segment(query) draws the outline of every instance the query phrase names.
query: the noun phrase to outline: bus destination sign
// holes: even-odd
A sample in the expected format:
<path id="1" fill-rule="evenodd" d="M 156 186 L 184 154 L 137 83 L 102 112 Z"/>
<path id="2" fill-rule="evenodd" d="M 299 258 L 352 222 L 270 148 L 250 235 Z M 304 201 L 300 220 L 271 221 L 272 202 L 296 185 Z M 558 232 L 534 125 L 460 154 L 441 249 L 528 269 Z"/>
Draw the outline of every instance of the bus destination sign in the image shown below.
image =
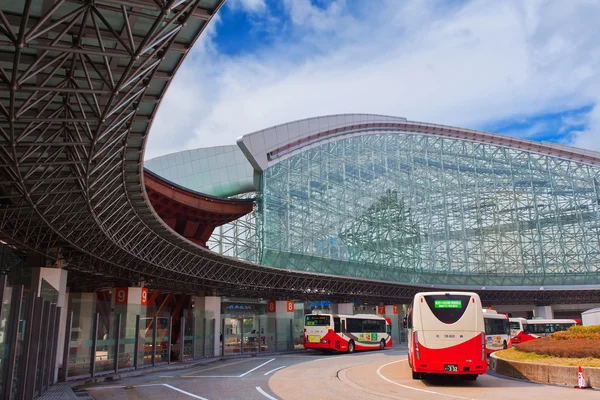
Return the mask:
<path id="1" fill-rule="evenodd" d="M 434 301 L 434 308 L 462 308 L 462 304 L 461 300 L 449 300 L 437 299 L 435 300 Z"/>

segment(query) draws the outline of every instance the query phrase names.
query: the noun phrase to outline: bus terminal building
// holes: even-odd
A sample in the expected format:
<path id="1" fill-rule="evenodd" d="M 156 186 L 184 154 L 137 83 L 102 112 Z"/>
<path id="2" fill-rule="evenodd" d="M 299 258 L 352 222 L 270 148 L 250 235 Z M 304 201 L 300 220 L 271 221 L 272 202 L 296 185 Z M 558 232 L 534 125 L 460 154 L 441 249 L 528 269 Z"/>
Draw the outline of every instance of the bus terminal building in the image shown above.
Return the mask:
<path id="1" fill-rule="evenodd" d="M 170 9 L 145 1 L 58 2 L 48 9 L 41 0 L 7 2 L 0 9 L 8 40 L 0 51 L 0 178 L 0 338 L 2 391 L 42 393 L 54 382 L 227 354 L 285 351 L 303 347 L 304 314 L 316 309 L 342 314 L 377 313 L 391 321 L 393 342 L 404 340 L 401 322 L 407 305 L 418 291 L 445 290 L 477 291 L 484 305 L 522 317 L 573 317 L 600 304 L 600 154 L 581 149 L 388 116 L 361 114 L 319 116 L 247 133 L 230 145 L 184 151 L 147 160 L 143 157 L 149 129 L 167 86 L 187 53 L 224 1 L 179 1 Z M 89 9 L 103 24 L 87 18 Z"/>

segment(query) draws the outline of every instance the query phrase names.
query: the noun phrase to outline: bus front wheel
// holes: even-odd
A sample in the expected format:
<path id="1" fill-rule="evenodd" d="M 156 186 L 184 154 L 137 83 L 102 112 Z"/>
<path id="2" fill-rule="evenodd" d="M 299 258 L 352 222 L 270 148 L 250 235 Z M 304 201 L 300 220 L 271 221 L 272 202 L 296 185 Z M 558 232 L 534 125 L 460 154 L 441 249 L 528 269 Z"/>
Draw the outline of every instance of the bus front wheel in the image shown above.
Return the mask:
<path id="1" fill-rule="evenodd" d="M 355 349 L 355 344 L 353 340 L 350 340 L 348 344 L 348 353 L 354 353 Z"/>
<path id="2" fill-rule="evenodd" d="M 412 370 L 412 379 L 416 380 L 420 380 L 421 378 L 421 374 Z"/>
<path id="3" fill-rule="evenodd" d="M 380 342 L 380 350 L 384 350 L 386 346 L 385 341 L 383 338 Z"/>

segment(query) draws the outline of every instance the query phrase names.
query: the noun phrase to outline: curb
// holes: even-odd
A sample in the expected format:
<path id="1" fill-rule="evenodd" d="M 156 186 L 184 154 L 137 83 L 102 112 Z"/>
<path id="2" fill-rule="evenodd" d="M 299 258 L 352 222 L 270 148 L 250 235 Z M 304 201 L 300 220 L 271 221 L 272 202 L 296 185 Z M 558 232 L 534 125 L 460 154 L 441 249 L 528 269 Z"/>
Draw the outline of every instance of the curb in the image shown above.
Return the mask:
<path id="1" fill-rule="evenodd" d="M 492 353 L 489 359 L 489 368 L 497 374 L 507 377 L 522 380 L 526 380 L 539 383 L 550 384 L 573 387 L 577 386 L 578 366 L 568 366 L 515 361 L 503 359 Z M 593 388 L 600 388 L 600 368 L 596 367 L 583 367 L 583 372 L 586 378 L 587 385 Z"/>

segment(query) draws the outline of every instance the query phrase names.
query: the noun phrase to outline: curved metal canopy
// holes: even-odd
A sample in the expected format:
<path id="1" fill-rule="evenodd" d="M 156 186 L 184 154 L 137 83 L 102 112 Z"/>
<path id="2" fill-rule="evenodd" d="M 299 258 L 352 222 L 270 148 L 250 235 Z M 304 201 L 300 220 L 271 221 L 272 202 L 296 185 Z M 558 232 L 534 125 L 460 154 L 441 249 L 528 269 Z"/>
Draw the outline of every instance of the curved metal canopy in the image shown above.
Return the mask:
<path id="1" fill-rule="evenodd" d="M 13 0 L 0 5 L 0 233 L 2 242 L 23 253 L 34 253 L 63 262 L 76 277 L 95 276 L 97 281 L 144 282 L 149 286 L 168 290 L 268 297 L 397 302 L 409 300 L 422 287 L 274 269 L 220 256 L 203 249 L 175 233 L 157 215 L 151 207 L 144 188 L 143 154 L 149 128 L 159 103 L 173 75 L 195 41 L 224 1 L 218 0 Z M 598 290 L 577 288 L 554 290 L 479 290 L 487 303 L 539 302 L 594 302 L 600 297 Z"/>

